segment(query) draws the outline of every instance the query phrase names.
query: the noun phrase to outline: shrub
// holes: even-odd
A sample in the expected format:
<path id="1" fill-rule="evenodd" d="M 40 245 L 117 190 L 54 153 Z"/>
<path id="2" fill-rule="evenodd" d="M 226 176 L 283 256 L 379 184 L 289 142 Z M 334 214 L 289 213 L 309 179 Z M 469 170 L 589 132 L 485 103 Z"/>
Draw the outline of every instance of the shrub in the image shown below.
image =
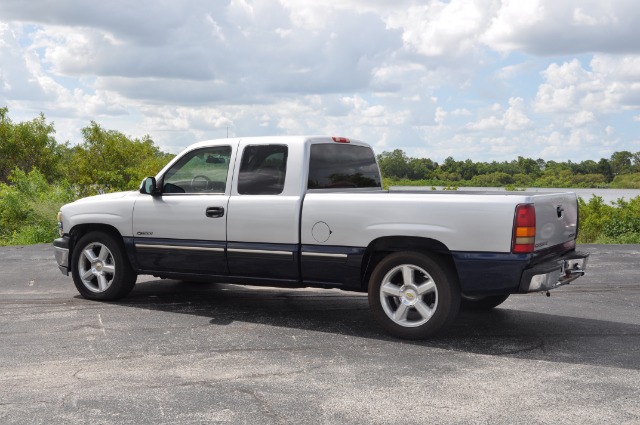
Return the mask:
<path id="1" fill-rule="evenodd" d="M 603 201 L 601 197 L 593 196 L 587 203 L 579 197 L 580 225 L 578 243 L 618 243 L 622 244 L 631 243 L 640 243 L 640 196 L 627 201 L 620 199 L 610 205 L 606 205 Z"/>
<path id="2" fill-rule="evenodd" d="M 62 205 L 72 201 L 75 196 L 72 187 L 65 182 L 54 184 L 48 184 L 43 174 L 35 168 L 27 174 L 18 168 L 11 173 L 9 178 L 10 184 L 0 184 L 0 245 L 25 245 L 38 243 L 51 242 L 57 235 L 56 213 Z"/>
<path id="3" fill-rule="evenodd" d="M 583 243 L 595 243 L 601 235 L 607 219 L 612 213 L 614 207 L 605 204 L 602 198 L 594 195 L 588 203 L 579 197 L 578 202 L 580 219 L 579 228 L 579 237 L 578 242 Z"/>
<path id="4" fill-rule="evenodd" d="M 617 175 L 610 184 L 610 188 L 627 188 L 640 189 L 640 173 L 631 173 L 627 174 Z"/>

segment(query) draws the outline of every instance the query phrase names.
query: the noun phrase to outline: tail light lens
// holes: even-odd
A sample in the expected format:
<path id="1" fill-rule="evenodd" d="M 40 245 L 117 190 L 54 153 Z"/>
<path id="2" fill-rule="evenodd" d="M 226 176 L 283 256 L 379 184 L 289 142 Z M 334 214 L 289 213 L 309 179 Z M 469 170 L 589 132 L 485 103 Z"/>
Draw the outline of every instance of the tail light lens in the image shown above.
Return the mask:
<path id="1" fill-rule="evenodd" d="M 536 218 L 534 205 L 530 204 L 520 204 L 516 207 L 514 220 L 512 246 L 512 253 L 532 253 L 535 248 Z"/>

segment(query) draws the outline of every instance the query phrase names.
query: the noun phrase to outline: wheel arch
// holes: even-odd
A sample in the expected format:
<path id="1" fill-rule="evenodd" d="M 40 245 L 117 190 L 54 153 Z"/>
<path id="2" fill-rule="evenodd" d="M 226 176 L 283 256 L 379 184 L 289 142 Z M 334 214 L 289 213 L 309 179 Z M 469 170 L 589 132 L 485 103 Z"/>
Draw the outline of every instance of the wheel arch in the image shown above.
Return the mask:
<path id="1" fill-rule="evenodd" d="M 456 279 L 458 276 L 451 252 L 447 246 L 441 242 L 434 239 L 421 237 L 399 236 L 388 236 L 379 238 L 371 242 L 368 246 L 363 257 L 361 273 L 361 290 L 367 291 L 369 280 L 373 271 L 378 263 L 387 256 L 395 252 L 410 251 L 422 253 L 429 253 L 438 257 L 442 262 L 446 264 L 455 275 Z"/>
<path id="2" fill-rule="evenodd" d="M 93 232 L 101 232 L 112 236 L 122 242 L 130 262 L 133 264 L 131 256 L 126 248 L 123 237 L 119 231 L 114 226 L 106 224 L 96 223 L 84 223 L 74 226 L 69 233 L 70 238 L 69 247 L 69 258 L 72 258 L 77 242 L 86 234 Z M 73 266 L 70 261 L 69 268 L 69 272 Z"/>

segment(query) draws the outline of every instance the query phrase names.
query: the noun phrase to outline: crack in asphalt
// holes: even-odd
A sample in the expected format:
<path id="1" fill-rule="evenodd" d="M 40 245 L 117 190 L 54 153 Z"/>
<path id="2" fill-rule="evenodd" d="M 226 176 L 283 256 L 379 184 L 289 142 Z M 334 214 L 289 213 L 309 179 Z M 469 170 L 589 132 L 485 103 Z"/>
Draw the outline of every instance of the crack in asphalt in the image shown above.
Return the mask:
<path id="1" fill-rule="evenodd" d="M 246 394 L 253 398 L 266 416 L 274 421 L 278 424 L 283 424 L 287 422 L 284 421 L 275 413 L 270 405 L 267 400 L 259 395 L 258 391 L 244 388 L 241 388 L 237 390 L 242 393 Z"/>

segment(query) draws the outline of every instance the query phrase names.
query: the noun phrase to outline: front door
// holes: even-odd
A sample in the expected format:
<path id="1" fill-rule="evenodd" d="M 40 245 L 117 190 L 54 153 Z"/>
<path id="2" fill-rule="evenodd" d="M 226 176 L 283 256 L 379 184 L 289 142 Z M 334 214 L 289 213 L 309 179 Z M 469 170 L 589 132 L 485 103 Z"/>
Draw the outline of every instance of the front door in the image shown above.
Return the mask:
<path id="1" fill-rule="evenodd" d="M 228 274 L 225 251 L 226 245 L 226 220 L 230 189 L 230 164 L 234 148 L 228 145 L 195 149 L 181 157 L 157 182 L 162 191 L 160 196 L 141 195 L 136 202 L 133 215 L 133 231 L 136 256 L 139 268 L 144 272 L 165 271 L 194 274 L 223 275 Z"/>

